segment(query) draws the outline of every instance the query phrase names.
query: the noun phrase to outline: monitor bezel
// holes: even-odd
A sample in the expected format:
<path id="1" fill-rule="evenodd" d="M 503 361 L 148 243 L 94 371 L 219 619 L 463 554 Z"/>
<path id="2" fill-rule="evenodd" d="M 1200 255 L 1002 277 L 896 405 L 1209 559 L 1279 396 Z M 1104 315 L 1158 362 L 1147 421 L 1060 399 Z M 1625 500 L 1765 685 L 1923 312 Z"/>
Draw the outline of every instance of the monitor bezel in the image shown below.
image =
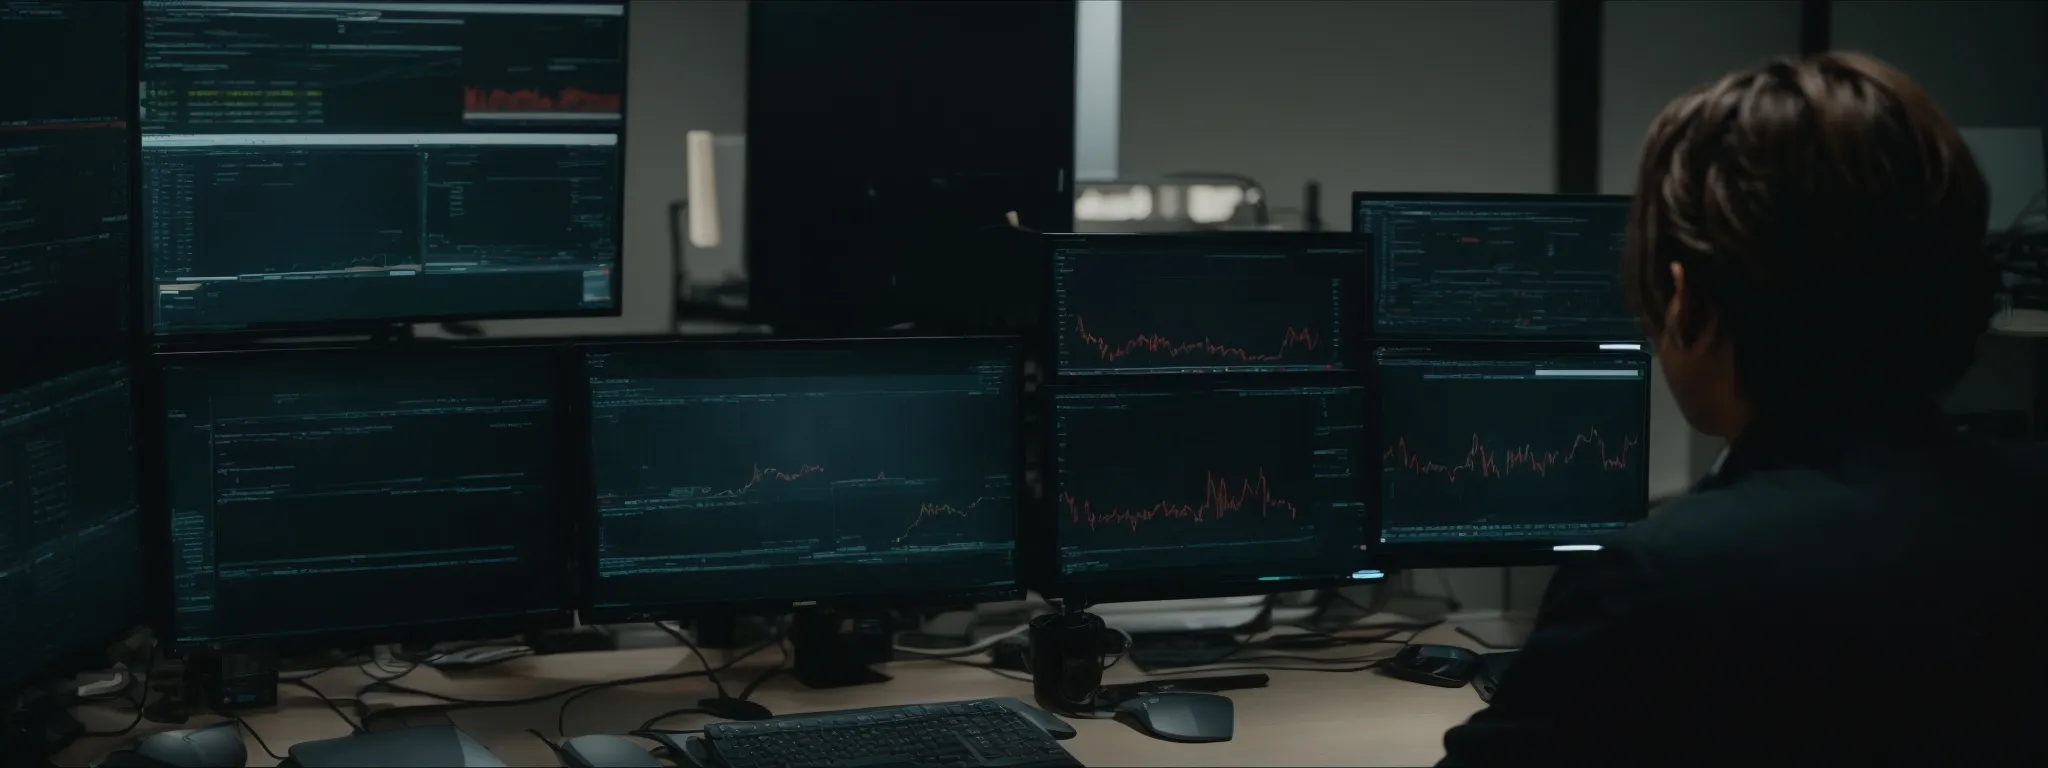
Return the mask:
<path id="1" fill-rule="evenodd" d="M 602 624 L 729 617 L 743 615 L 777 615 L 808 608 L 875 610 L 948 606 L 1020 599 L 1025 593 L 1023 511 L 1030 498 L 1024 469 L 1026 436 L 1020 418 L 1014 418 L 1010 465 L 1014 501 L 1013 578 L 1009 584 L 934 590 L 848 593 L 811 598 L 735 599 L 686 597 L 655 604 L 599 607 L 596 603 L 598 513 L 594 481 L 588 481 L 576 515 L 583 533 L 575 542 L 577 575 L 583 587 L 577 594 L 577 611 L 583 623 Z M 585 479 L 594 475 L 594 454 L 590 445 L 590 395 L 585 365 L 589 353 L 632 349 L 693 350 L 724 349 L 871 349 L 884 347 L 1004 350 L 1012 369 L 1010 402 L 1013 414 L 1021 414 L 1025 388 L 1024 373 L 1027 345 L 1023 337 L 1002 335 L 969 336 L 876 336 L 851 338 L 727 336 L 592 339 L 575 342 L 570 362 L 583 389 L 574 398 L 584 409 L 579 422 L 582 442 L 579 455 Z"/>
<path id="2" fill-rule="evenodd" d="M 1423 349 L 1456 357 L 1478 357 L 1519 354 L 1576 354 L 1640 360 L 1646 368 L 1639 387 L 1645 399 L 1642 412 L 1643 458 L 1635 474 L 1644 494 L 1630 524 L 1649 517 L 1649 481 L 1652 447 L 1651 420 L 1655 391 L 1655 363 L 1650 345 L 1639 341 L 1564 341 L 1532 340 L 1518 342 L 1428 339 L 1381 339 L 1374 342 L 1374 363 L 1370 373 L 1374 400 L 1372 441 L 1375 455 L 1383 449 L 1384 437 L 1379 431 L 1389 404 L 1384 396 L 1378 352 L 1384 348 Z M 1566 539 L 1545 538 L 1498 542 L 1453 543 L 1439 542 L 1389 543 L 1368 542 L 1367 567 L 1389 571 L 1423 569 L 1507 567 L 1560 565 L 1599 551 L 1582 549 L 1556 550 L 1558 546 L 1584 547 L 1596 544 L 1621 528 L 1584 538 Z M 1384 530 L 1383 470 L 1378 460 L 1373 460 L 1373 502 Z M 1637 349 L 1601 348 L 1630 343 Z"/>
<path id="3" fill-rule="evenodd" d="M 1364 502 L 1362 528 L 1369 538 L 1376 538 L 1379 529 L 1378 474 L 1368 459 L 1378 439 L 1376 393 L 1361 372 L 1344 371 L 1319 374 L 1249 374 L 1210 376 L 1178 374 L 1143 378 L 1120 376 L 1082 382 L 1063 381 L 1044 387 L 1040 409 L 1043 493 L 1031 518 L 1037 522 L 1030 526 L 1034 542 L 1030 587 L 1044 597 L 1082 606 L 1121 602 L 1249 596 L 1378 582 L 1380 575 L 1362 576 L 1370 567 L 1364 541 L 1353 546 L 1350 561 L 1335 572 L 1324 574 L 1288 574 L 1284 577 L 1181 578 L 1183 573 L 1150 571 L 1133 578 L 1073 580 L 1062 577 L 1059 550 L 1058 501 L 1062 492 L 1058 468 L 1058 438 L 1054 423 L 1059 395 L 1077 392 L 1127 392 L 1148 391 L 1209 392 L 1225 388 L 1358 387 L 1362 419 L 1366 422 L 1358 446 L 1358 492 Z M 1201 566 L 1188 567 L 1185 576 L 1202 577 Z M 1275 571 L 1285 571 L 1299 566 L 1276 566 Z"/>
<path id="4" fill-rule="evenodd" d="M 584 133 L 616 135 L 618 191 L 612 233 L 615 251 L 612 261 L 611 302 L 606 308 L 466 314 L 461 313 L 257 323 L 234 326 L 204 326 L 187 329 L 159 328 L 156 319 L 154 263 L 144 242 L 143 209 L 145 176 L 142 126 L 140 122 L 140 89 L 131 87 L 129 101 L 134 118 L 131 230 L 136 298 L 139 313 L 133 320 L 142 336 L 160 341 L 219 347 L 246 346 L 283 335 L 302 337 L 340 334 L 383 333 L 395 326 L 504 320 L 532 320 L 623 317 L 626 270 L 625 217 L 629 164 L 629 126 L 632 100 L 627 78 L 620 81 L 620 119 L 614 131 L 580 131 Z M 145 60 L 146 3 L 134 3 L 131 48 L 131 85 L 143 81 Z M 632 1 L 614 0 L 621 8 L 621 66 L 630 61 Z"/>
<path id="5" fill-rule="evenodd" d="M 526 340 L 463 340 L 390 344 L 344 344 L 313 342 L 260 349 L 188 350 L 153 354 L 146 363 L 149 438 L 144 510 L 146 551 L 151 554 L 150 570 L 165 577 L 152 596 L 149 626 L 167 647 L 179 650 L 256 647 L 292 652 L 393 643 L 411 644 L 507 637 L 571 627 L 577 592 L 573 563 L 574 551 L 566 543 L 575 539 L 578 521 L 571 511 L 580 488 L 573 458 L 581 437 L 572 413 L 567 345 Z M 174 365 L 284 361 L 303 359 L 357 359 L 365 363 L 447 358 L 451 355 L 530 356 L 554 374 L 556 444 L 552 449 L 564 467 L 554 503 L 561 571 L 555 575 L 563 599 L 558 606 L 529 614 L 292 633 L 221 639 L 181 637 L 177 632 L 175 579 L 170 578 L 171 556 L 166 440 L 168 424 L 162 395 L 165 370 Z"/>
<path id="6" fill-rule="evenodd" d="M 122 630 L 98 643 L 64 649 L 33 664 L 0 667 L 0 694 L 34 687 L 71 673 L 106 666 L 108 649 L 150 623 L 155 603 L 150 581 L 154 540 L 148 522 L 146 465 L 149 454 L 142 429 L 145 416 L 142 354 L 145 347 L 144 323 L 139 313 L 140 235 L 139 217 L 134 210 L 139 193 L 140 163 L 139 87 L 137 78 L 130 76 L 121 84 L 125 95 L 122 119 L 128 123 L 126 189 L 131 205 L 127 224 L 126 303 L 127 319 L 124 357 L 102 361 L 27 385 L 32 387 L 59 378 L 117 365 L 124 367 L 129 391 L 130 423 L 139 545 L 144 557 L 137 563 L 138 577 L 133 603 L 122 609 L 129 615 Z M 142 58 L 139 42 L 143 31 L 139 3 L 127 6 L 122 21 L 122 34 L 126 35 L 127 72 L 138 73 Z"/>
<path id="7" fill-rule="evenodd" d="M 1060 233 L 1044 235 L 1042 293 L 1044 328 L 1037 341 L 1049 378 L 1118 380 L 1156 377 L 1313 376 L 1334 373 L 1360 373 L 1371 363 L 1370 352 L 1360 352 L 1361 345 L 1370 346 L 1375 308 L 1373 302 L 1374 251 L 1371 239 L 1349 232 L 1254 231 L 1214 231 L 1123 233 Z M 1295 248 L 1356 248 L 1362 256 L 1342 277 L 1353 285 L 1345 290 L 1348 300 L 1337 319 L 1347 346 L 1335 371 L 1268 371 L 1219 369 L 1194 373 L 1144 371 L 1122 372 L 1110 370 L 1085 373 L 1062 373 L 1059 366 L 1059 339 L 1063 331 L 1057 309 L 1059 294 L 1058 265 L 1053 257 L 1063 244 L 1077 242 L 1134 247 L 1155 243 L 1165 246 L 1185 247 L 1207 243 L 1258 245 L 1277 242 Z"/>
<path id="8" fill-rule="evenodd" d="M 1371 244 L 1375 239 L 1365 232 L 1360 208 L 1366 202 L 1466 203 L 1512 205 L 1517 204 L 1619 204 L 1626 210 L 1633 200 L 1628 194 L 1431 192 L 1400 192 L 1356 191 L 1351 194 L 1348 216 L 1353 235 Z M 1378 323 L 1378 298 L 1375 283 L 1367 314 L 1363 321 L 1367 330 L 1365 337 L 1377 341 L 1384 339 L 1425 339 L 1465 342 L 1563 342 L 1589 340 L 1642 343 L 1648 339 L 1640 332 L 1630 337 L 1604 337 L 1562 332 L 1534 334 L 1480 334 L 1426 333 L 1410 331 L 1383 332 Z M 1373 279 L 1378 280 L 1378 262 L 1373 262 Z M 1370 366 L 1374 364 L 1369 354 L 1363 365 Z"/>

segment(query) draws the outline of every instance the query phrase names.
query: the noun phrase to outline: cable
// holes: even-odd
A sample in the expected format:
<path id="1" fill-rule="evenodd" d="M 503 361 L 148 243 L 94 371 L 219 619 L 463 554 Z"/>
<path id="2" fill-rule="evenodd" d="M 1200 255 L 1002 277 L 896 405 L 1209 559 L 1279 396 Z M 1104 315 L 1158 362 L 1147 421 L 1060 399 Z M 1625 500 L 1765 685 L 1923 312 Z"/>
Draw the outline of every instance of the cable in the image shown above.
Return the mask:
<path id="1" fill-rule="evenodd" d="M 80 738 L 93 737 L 107 737 L 125 735 L 138 726 L 142 720 L 149 693 L 149 678 L 153 672 L 156 659 L 156 650 L 153 645 L 149 652 L 147 665 L 142 676 L 129 675 L 129 685 L 137 685 L 139 689 L 136 693 L 134 704 L 136 710 L 134 718 L 126 725 L 118 730 L 108 731 L 90 731 L 80 734 Z"/>
<path id="2" fill-rule="evenodd" d="M 526 733 L 532 733 L 532 737 L 536 739 L 541 739 L 541 743 L 547 743 L 547 751 L 554 756 L 561 756 L 561 749 L 559 745 L 555 745 L 555 739 L 549 739 L 546 733 L 542 733 L 537 729 L 526 729 Z"/>
<path id="3" fill-rule="evenodd" d="M 693 641 L 679 629 L 670 626 L 665 622 L 656 622 L 656 625 L 676 639 L 696 655 L 703 667 L 706 676 L 714 686 L 720 698 L 731 698 L 712 668 L 711 661 Z"/>
<path id="4" fill-rule="evenodd" d="M 364 728 L 359 725 L 345 713 L 341 709 L 336 702 L 303 678 L 290 681 L 295 685 L 310 692 L 320 699 L 323 703 L 347 724 L 353 733 L 359 734 L 364 732 Z"/>
<path id="5" fill-rule="evenodd" d="M 1034 682 L 1031 677 L 1016 674 L 988 663 L 976 663 L 953 658 L 940 657 L 935 660 L 955 665 L 981 669 L 1011 680 L 1028 683 Z"/>
<path id="6" fill-rule="evenodd" d="M 766 647 L 770 642 L 764 641 L 741 651 L 716 668 L 711 667 L 699 652 L 700 661 L 705 662 L 705 669 L 700 671 L 660 674 L 594 684 L 568 694 L 558 710 L 557 733 L 566 737 L 566 712 L 575 701 L 588 694 L 616 687 L 697 677 L 711 677 L 715 671 L 727 669 Z"/>
<path id="7" fill-rule="evenodd" d="M 709 715 L 714 714 L 702 708 L 691 707 L 667 711 L 650 718 L 642 723 L 634 732 L 654 732 L 656 725 L 665 720 L 686 715 Z"/>
<path id="8" fill-rule="evenodd" d="M 998 634 L 987 637 L 970 645 L 940 650 L 920 649 L 897 645 L 892 646 L 895 651 L 917 655 L 927 658 L 962 657 L 975 655 L 993 648 L 1004 640 L 1023 634 L 1030 628 L 1027 622 Z"/>
<path id="9" fill-rule="evenodd" d="M 288 758 L 281 756 L 274 752 L 256 730 L 239 716 L 233 717 L 230 721 L 246 731 L 258 744 L 265 753 L 273 759 L 282 762 Z"/>

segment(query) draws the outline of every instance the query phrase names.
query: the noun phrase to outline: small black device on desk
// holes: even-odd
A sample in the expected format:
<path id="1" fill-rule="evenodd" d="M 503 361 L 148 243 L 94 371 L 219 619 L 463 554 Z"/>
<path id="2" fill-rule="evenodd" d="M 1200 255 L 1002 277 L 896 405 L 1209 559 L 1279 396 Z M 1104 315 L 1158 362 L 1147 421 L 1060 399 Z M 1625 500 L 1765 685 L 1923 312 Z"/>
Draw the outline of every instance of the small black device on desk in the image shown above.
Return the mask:
<path id="1" fill-rule="evenodd" d="M 1427 644 L 1414 644 L 1402 648 L 1395 656 L 1379 667 L 1389 675 L 1402 680 L 1449 688 L 1461 687 L 1471 680 L 1480 664 L 1478 654 L 1458 646 Z"/>
<path id="2" fill-rule="evenodd" d="M 851 768 L 889 766 L 1080 766 L 1038 722 L 1058 719 L 1013 699 L 979 700 L 802 714 L 752 722 L 707 725 L 701 737 L 676 734 L 662 738 L 681 763 L 711 768 L 749 768 L 756 766 L 815 765 Z"/>

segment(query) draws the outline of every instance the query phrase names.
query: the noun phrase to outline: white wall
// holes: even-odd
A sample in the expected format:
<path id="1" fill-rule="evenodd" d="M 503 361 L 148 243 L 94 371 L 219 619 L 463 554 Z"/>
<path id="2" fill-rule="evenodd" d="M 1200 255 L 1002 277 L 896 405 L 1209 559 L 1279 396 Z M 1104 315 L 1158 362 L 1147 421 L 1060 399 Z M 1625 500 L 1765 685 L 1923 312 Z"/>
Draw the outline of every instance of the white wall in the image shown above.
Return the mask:
<path id="1" fill-rule="evenodd" d="M 669 332 L 673 271 L 670 261 L 667 212 L 669 201 L 687 197 L 685 132 L 704 129 L 721 134 L 745 132 L 747 7 L 745 0 L 633 0 L 630 6 L 627 142 L 624 232 L 624 309 L 621 317 L 565 320 L 492 321 L 482 324 L 489 336 L 656 334 Z"/>
<path id="2" fill-rule="evenodd" d="M 1302 183 L 1313 178 L 1325 184 L 1321 216 L 1331 227 L 1347 227 L 1349 192 L 1362 190 L 1547 192 L 1554 189 L 1554 10 L 1552 2 L 1440 0 L 1429 2 L 1322 2 L 1314 0 L 1149 0 L 1124 4 L 1120 170 L 1125 177 L 1193 170 L 1244 173 L 1264 183 L 1276 208 L 1299 207 Z"/>
<path id="3" fill-rule="evenodd" d="M 2048 3 L 2004 1 L 1839 0 L 1833 4 L 1832 47 L 1869 53 L 1901 69 L 1926 89 L 1954 122 L 1963 127 L 2048 127 Z M 1949 400 L 1953 411 L 2033 410 L 2039 341 L 1991 336 L 1980 348 L 1980 357 Z"/>

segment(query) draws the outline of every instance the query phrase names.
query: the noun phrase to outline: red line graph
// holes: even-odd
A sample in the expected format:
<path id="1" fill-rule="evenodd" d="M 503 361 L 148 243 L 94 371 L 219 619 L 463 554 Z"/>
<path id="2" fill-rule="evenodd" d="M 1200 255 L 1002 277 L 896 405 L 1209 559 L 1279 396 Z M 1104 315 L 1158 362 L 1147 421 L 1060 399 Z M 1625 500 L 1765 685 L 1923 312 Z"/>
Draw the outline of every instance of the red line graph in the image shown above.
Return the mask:
<path id="1" fill-rule="evenodd" d="M 1618 450 L 1612 454 L 1598 430 L 1590 428 L 1583 433 L 1575 435 L 1568 450 L 1539 451 L 1526 444 L 1497 451 L 1486 446 L 1476 433 L 1472 435 L 1470 447 L 1459 462 L 1450 464 L 1439 463 L 1410 452 L 1403 437 L 1384 452 L 1383 459 L 1419 476 L 1441 476 L 1452 484 L 1467 476 L 1498 479 L 1520 472 L 1545 477 L 1560 467 L 1590 463 L 1602 470 L 1623 470 L 1629 468 L 1631 451 L 1638 444 L 1635 438 L 1624 438 Z M 1580 453 L 1582 449 L 1591 449 L 1584 456 Z"/>
<path id="2" fill-rule="evenodd" d="M 465 111 L 473 113 L 516 112 L 609 113 L 619 112 L 621 102 L 619 94 L 593 93 L 569 86 L 552 95 L 535 89 L 501 90 L 471 86 L 464 89 Z"/>
<path id="3" fill-rule="evenodd" d="M 1176 358 L 1186 355 L 1197 354 L 1236 359 L 1247 362 L 1264 362 L 1281 360 L 1291 350 L 1298 346 L 1302 351 L 1314 351 L 1320 342 L 1310 329 L 1285 328 L 1277 351 L 1271 354 L 1254 354 L 1244 349 L 1216 343 L 1206 338 L 1192 342 L 1180 342 L 1155 334 L 1141 334 L 1120 344 L 1113 343 L 1088 331 L 1083 318 L 1076 316 L 1074 329 L 1084 342 L 1095 349 L 1101 361 L 1112 362 L 1138 352 L 1161 353 Z"/>
<path id="4" fill-rule="evenodd" d="M 1073 522 L 1087 524 L 1091 530 L 1104 525 L 1128 526 L 1133 532 L 1153 520 L 1170 519 L 1199 523 L 1222 519 L 1231 513 L 1255 506 L 1262 518 L 1284 511 L 1291 520 L 1298 515 L 1298 509 L 1290 502 L 1273 497 L 1264 472 L 1260 468 L 1255 479 L 1248 478 L 1240 482 L 1234 492 L 1229 481 L 1218 479 L 1212 473 L 1206 474 L 1204 500 L 1198 505 L 1184 505 L 1165 500 L 1145 508 L 1128 509 L 1114 508 L 1104 512 L 1096 512 L 1091 504 L 1063 493 L 1062 501 L 1066 506 Z"/>

